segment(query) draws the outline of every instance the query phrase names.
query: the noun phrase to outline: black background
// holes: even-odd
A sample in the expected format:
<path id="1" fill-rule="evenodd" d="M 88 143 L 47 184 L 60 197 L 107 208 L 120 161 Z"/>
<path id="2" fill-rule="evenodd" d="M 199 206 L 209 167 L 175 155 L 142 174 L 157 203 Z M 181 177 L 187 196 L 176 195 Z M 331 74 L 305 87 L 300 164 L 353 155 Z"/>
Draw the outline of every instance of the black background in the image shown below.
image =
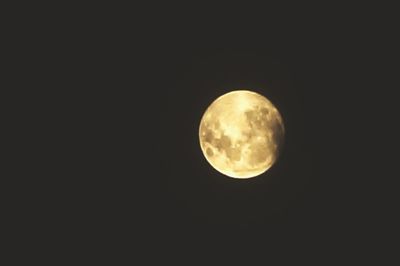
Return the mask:
<path id="1" fill-rule="evenodd" d="M 96 257 L 113 251 L 119 259 L 136 260 L 186 261 L 187 265 L 200 261 L 211 261 L 222 257 L 222 262 L 254 259 L 266 262 L 272 257 L 297 261 L 303 258 L 324 262 L 340 261 L 349 257 L 355 261 L 366 260 L 377 251 L 376 244 L 386 239 L 382 231 L 385 225 L 379 201 L 385 193 L 374 181 L 385 174 L 376 168 L 377 142 L 371 141 L 371 137 L 382 139 L 373 133 L 371 124 L 383 123 L 381 114 L 371 110 L 371 101 L 380 102 L 379 96 L 373 95 L 378 64 L 370 31 L 374 24 L 363 24 L 349 15 L 346 21 L 320 13 L 315 17 L 293 17 L 289 14 L 269 21 L 258 15 L 237 19 L 219 18 L 218 11 L 212 18 L 202 13 L 177 12 L 173 13 L 159 11 L 146 19 L 114 14 L 92 17 L 69 32 L 74 37 L 61 39 L 66 69 L 63 73 L 66 98 L 70 99 L 66 116 L 74 126 L 67 128 L 67 176 L 60 189 L 69 188 L 58 208 L 69 246 Z M 226 92 L 237 89 L 249 89 L 263 94 L 275 104 L 282 114 L 286 129 L 285 145 L 280 158 L 269 171 L 253 179 L 239 180 L 229 178 L 215 171 L 207 162 L 201 152 L 198 139 L 198 127 L 203 112 L 214 99 Z"/>

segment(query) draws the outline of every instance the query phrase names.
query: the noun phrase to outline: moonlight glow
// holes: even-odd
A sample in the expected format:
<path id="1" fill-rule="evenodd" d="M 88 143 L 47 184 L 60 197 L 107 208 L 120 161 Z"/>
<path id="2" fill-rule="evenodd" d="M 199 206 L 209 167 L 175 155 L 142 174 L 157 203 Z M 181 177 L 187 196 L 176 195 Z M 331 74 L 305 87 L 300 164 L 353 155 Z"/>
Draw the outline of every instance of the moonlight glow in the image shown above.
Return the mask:
<path id="1" fill-rule="evenodd" d="M 284 127 L 281 115 L 272 103 L 263 96 L 257 93 L 245 90 L 239 90 L 227 93 L 219 97 L 208 107 L 201 120 L 199 132 L 200 145 L 204 155 L 209 163 L 218 171 L 230 177 L 239 178 L 250 178 L 262 174 L 272 166 L 278 157 L 282 145 L 284 134 Z"/>

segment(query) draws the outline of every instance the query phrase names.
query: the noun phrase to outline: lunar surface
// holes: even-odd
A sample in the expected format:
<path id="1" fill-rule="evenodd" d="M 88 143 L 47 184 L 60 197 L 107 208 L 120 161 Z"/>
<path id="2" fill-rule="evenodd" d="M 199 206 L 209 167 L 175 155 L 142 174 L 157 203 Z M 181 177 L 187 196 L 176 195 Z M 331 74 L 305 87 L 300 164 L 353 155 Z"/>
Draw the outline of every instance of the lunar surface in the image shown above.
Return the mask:
<path id="1" fill-rule="evenodd" d="M 212 167 L 221 173 L 230 177 L 237 178 L 250 178 L 261 174 L 268 170 L 274 163 L 277 159 L 282 146 L 285 132 L 282 118 L 280 114 L 273 104 L 265 97 L 257 93 L 246 90 L 237 90 L 225 94 L 216 99 L 207 109 L 202 118 L 200 123 L 199 134 L 200 144 L 203 154 Z"/>

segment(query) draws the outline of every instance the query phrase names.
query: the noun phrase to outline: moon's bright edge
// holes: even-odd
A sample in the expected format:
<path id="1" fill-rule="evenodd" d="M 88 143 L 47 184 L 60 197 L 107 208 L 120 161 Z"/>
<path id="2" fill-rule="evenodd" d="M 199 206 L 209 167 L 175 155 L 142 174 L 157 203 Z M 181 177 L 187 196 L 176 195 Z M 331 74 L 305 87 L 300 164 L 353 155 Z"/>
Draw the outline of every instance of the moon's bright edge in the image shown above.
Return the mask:
<path id="1" fill-rule="evenodd" d="M 237 178 L 249 178 L 257 176 L 265 172 L 274 164 L 278 157 L 283 141 L 285 131 L 282 118 L 279 112 L 273 104 L 265 97 L 257 93 L 246 90 L 237 90 L 225 94 L 216 99 L 206 110 L 200 122 L 199 137 L 201 149 L 207 161 L 219 172 L 230 177 Z"/>

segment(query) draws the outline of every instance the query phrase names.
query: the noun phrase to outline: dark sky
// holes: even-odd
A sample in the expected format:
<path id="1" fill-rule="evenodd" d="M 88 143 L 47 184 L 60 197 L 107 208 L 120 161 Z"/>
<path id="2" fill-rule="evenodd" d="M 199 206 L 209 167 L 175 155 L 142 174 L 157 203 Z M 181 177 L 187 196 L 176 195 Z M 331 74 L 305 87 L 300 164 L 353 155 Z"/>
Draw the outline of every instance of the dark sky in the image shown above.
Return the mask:
<path id="1" fill-rule="evenodd" d="M 371 62 L 374 58 L 364 44 L 357 26 L 340 25 L 329 19 L 323 23 L 281 20 L 270 26 L 246 27 L 237 23 L 219 27 L 201 22 L 188 25 L 179 20 L 169 24 L 160 19 L 130 27 L 90 27 L 83 39 L 90 39 L 78 47 L 80 57 L 73 63 L 85 78 L 77 97 L 86 109 L 81 123 L 84 148 L 80 155 L 86 170 L 78 175 L 77 209 L 70 219 L 76 224 L 78 239 L 112 248 L 151 260 L 163 257 L 166 263 L 174 259 L 183 260 L 212 259 L 217 256 L 235 258 L 234 254 L 265 259 L 274 256 L 295 260 L 299 257 L 340 259 L 349 256 L 356 259 L 368 249 L 378 233 L 376 199 L 381 193 L 374 185 L 377 171 L 365 166 L 372 165 L 375 146 L 370 140 L 368 122 L 380 117 L 369 108 L 369 101 L 373 98 L 368 90 Z M 253 179 L 239 180 L 229 178 L 215 171 L 206 161 L 201 152 L 198 139 L 198 127 L 203 112 L 216 97 L 235 89 L 249 89 L 263 94 L 275 104 L 282 114 L 286 129 L 285 145 L 278 161 L 269 171 Z"/>

